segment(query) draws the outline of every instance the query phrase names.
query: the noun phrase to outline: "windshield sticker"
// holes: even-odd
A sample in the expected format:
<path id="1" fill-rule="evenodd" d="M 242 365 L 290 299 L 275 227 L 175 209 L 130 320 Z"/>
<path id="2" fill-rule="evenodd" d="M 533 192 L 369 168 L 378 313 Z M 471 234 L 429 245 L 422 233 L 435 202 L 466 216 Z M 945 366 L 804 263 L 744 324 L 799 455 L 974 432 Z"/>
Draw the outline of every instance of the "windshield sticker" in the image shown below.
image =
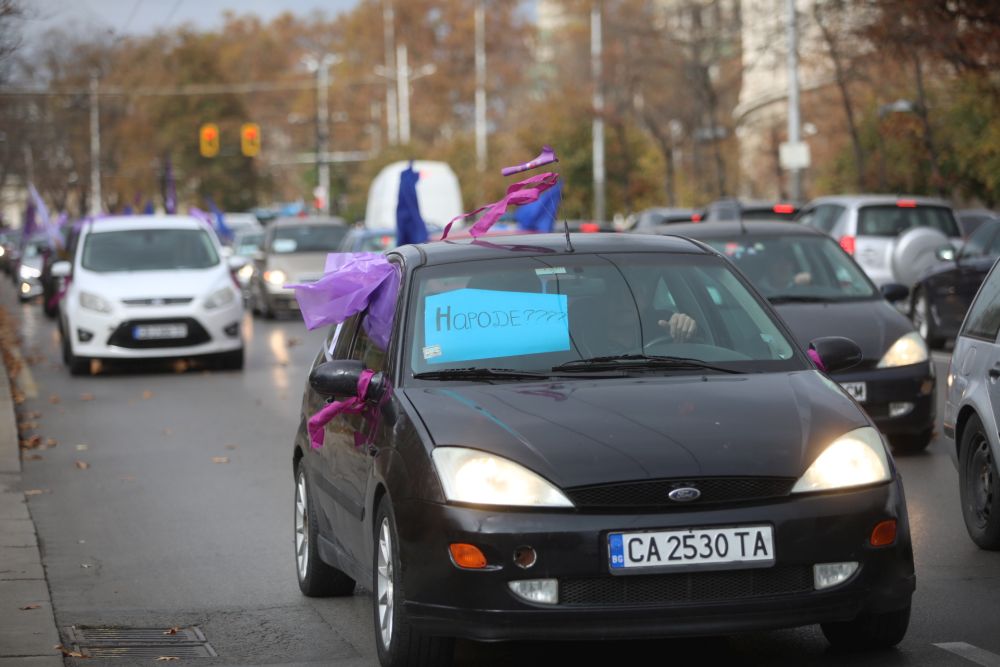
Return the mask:
<path id="1" fill-rule="evenodd" d="M 540 276 L 560 274 L 566 274 L 566 270 L 565 267 L 552 267 L 550 268 L 541 268 L 535 269 L 536 275 Z"/>
<path id="2" fill-rule="evenodd" d="M 425 302 L 425 341 L 424 354 L 429 363 L 439 363 L 564 351 L 570 349 L 567 295 L 560 295 L 473 289 L 459 289 L 428 297 Z M 427 357 L 427 350 L 436 347 L 440 350 L 440 356 Z"/>
<path id="3" fill-rule="evenodd" d="M 423 357 L 425 360 L 442 356 L 441 345 L 432 345 L 430 346 L 425 346 L 422 351 Z"/>

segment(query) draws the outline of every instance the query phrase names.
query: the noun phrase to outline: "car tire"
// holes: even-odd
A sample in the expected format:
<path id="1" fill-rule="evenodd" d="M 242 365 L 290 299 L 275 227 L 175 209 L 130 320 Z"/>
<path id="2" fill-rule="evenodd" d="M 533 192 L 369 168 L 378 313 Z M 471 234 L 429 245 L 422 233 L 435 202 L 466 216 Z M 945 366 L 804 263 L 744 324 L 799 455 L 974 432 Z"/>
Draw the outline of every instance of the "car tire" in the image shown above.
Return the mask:
<path id="1" fill-rule="evenodd" d="M 825 623 L 821 624 L 822 632 L 833 648 L 851 650 L 866 649 L 887 649 L 896 646 L 905 636 L 909 623 L 911 607 L 909 603 L 902 609 L 888 612 L 863 614 L 850 621 Z"/>
<path id="2" fill-rule="evenodd" d="M 351 596 L 355 588 L 355 581 L 340 570 L 329 565 L 321 560 L 318 551 L 318 524 L 315 510 L 313 506 L 304 466 L 300 463 L 296 466 L 294 542 L 296 555 L 296 569 L 299 586 L 302 593 L 311 597 Z"/>
<path id="3" fill-rule="evenodd" d="M 411 627 L 405 609 L 405 595 L 402 582 L 401 567 L 395 518 L 389 498 L 385 495 L 379 504 L 374 523 L 373 576 L 372 589 L 374 598 L 372 602 L 374 630 L 379 661 L 382 667 L 413 667 L 445 665 L 451 664 L 454 651 L 454 642 L 452 638 L 424 635 Z"/>
<path id="4" fill-rule="evenodd" d="M 935 325 L 926 291 L 923 287 L 916 287 L 910 307 L 910 318 L 916 329 L 924 339 L 930 349 L 941 348 L 945 340 L 937 334 Z"/>
<path id="5" fill-rule="evenodd" d="M 221 353 L 218 358 L 220 368 L 224 370 L 243 370 L 245 361 L 245 351 L 242 347 L 237 350 Z"/>
<path id="6" fill-rule="evenodd" d="M 916 434 L 905 434 L 893 435 L 889 437 L 890 443 L 894 453 L 903 455 L 914 454 L 924 451 L 929 445 L 933 438 L 933 427 L 928 428 Z"/>
<path id="7" fill-rule="evenodd" d="M 990 442 L 980 418 L 973 414 L 964 428 L 961 439 L 959 457 L 959 483 L 963 517 L 970 537 L 979 547 L 989 550 L 1000 550 L 1000 474 Z"/>
<path id="8" fill-rule="evenodd" d="M 85 357 L 80 357 L 73 354 L 70 343 L 64 331 L 62 334 L 62 355 L 63 361 L 68 369 L 71 376 L 81 376 L 89 374 L 90 370 L 90 359 Z"/>

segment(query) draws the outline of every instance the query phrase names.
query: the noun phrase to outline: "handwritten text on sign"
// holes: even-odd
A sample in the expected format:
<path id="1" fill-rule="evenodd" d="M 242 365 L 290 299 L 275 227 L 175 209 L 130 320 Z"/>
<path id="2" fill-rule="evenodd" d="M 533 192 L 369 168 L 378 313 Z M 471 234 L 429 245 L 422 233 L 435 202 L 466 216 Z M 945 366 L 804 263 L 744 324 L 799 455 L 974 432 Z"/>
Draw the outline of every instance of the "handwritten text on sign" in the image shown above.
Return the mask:
<path id="1" fill-rule="evenodd" d="M 562 351 L 570 349 L 567 297 L 563 295 L 472 289 L 461 289 L 426 297 L 424 317 L 425 349 L 424 358 L 431 364 Z"/>

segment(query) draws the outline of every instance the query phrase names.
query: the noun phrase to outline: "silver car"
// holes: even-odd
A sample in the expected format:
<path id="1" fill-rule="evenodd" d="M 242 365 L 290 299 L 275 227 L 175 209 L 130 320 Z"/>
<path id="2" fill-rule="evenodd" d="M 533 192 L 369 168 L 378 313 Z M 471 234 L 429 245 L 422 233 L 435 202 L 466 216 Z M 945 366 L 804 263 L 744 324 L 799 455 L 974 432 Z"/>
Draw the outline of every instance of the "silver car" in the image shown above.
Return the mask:
<path id="1" fill-rule="evenodd" d="M 922 197 L 903 197 L 892 195 L 842 195 L 817 198 L 806 205 L 799 214 L 798 219 L 801 223 L 818 228 L 834 237 L 847 252 L 851 254 L 878 287 L 890 283 L 913 284 L 921 267 L 913 266 L 920 253 L 900 246 L 900 238 L 912 229 L 937 230 L 940 234 L 920 240 L 931 244 L 922 250 L 937 250 L 946 240 L 958 250 L 962 243 L 962 234 L 950 205 L 944 200 Z M 935 261 L 933 254 L 923 253 L 931 261 Z M 936 243 L 934 237 L 942 240 Z"/>
<path id="2" fill-rule="evenodd" d="M 979 291 L 966 316 L 956 341 L 946 381 L 947 394 L 943 424 L 945 435 L 952 440 L 951 453 L 958 469 L 962 513 L 969 533 L 974 542 L 984 549 L 1000 550 L 1000 474 L 997 461 L 1000 456 L 1000 354 L 1000 274 L 995 264 Z"/>

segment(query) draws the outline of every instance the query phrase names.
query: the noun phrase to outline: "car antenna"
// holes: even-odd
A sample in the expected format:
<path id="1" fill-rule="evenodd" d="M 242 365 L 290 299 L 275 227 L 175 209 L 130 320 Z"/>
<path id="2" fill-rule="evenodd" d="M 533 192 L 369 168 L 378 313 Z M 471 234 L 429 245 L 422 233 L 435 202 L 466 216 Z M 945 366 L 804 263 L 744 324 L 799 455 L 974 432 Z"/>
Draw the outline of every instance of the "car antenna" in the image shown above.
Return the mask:
<path id="1" fill-rule="evenodd" d="M 738 198 L 735 201 L 738 218 L 742 234 L 745 235 L 747 234 L 747 230 L 745 226 L 742 204 Z"/>
<path id="2" fill-rule="evenodd" d="M 566 251 L 571 253 L 576 252 L 571 242 L 570 232 L 567 221 L 564 217 L 563 224 L 564 222 L 564 231 L 566 239 Z"/>

